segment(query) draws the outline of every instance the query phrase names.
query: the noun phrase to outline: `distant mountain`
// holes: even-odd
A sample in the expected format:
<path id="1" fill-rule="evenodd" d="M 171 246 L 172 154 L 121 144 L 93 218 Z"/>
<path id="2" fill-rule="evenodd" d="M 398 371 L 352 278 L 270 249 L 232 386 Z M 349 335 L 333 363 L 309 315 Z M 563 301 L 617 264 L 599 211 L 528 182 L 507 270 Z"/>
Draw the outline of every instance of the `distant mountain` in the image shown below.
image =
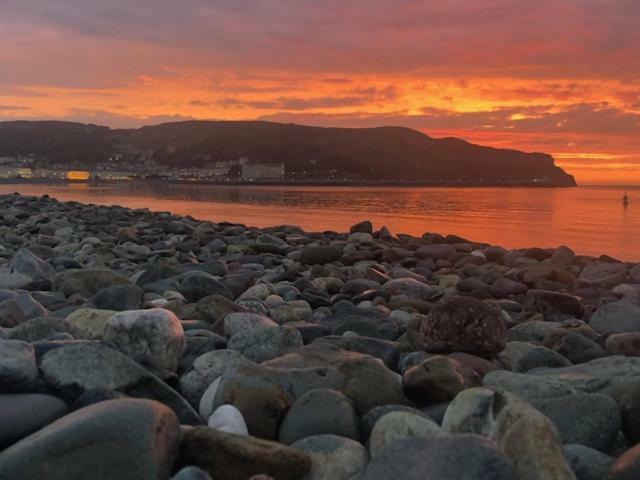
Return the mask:
<path id="1" fill-rule="evenodd" d="M 247 157 L 253 162 L 283 162 L 289 175 L 319 177 L 330 169 L 353 179 L 428 182 L 437 180 L 492 183 L 503 182 L 528 184 L 534 182 L 557 186 L 574 186 L 574 178 L 555 165 L 551 155 L 480 146 L 455 138 L 436 139 L 415 130 L 399 127 L 357 128 L 325 128 L 257 121 L 190 121 L 148 126 L 137 129 L 120 129 L 66 122 L 48 121 L 0 122 L 0 156 L 33 156 L 39 164 L 69 163 L 86 168 L 114 157 L 119 162 L 138 162 L 145 158 L 151 158 L 161 165 L 199 166 L 210 163 Z"/>

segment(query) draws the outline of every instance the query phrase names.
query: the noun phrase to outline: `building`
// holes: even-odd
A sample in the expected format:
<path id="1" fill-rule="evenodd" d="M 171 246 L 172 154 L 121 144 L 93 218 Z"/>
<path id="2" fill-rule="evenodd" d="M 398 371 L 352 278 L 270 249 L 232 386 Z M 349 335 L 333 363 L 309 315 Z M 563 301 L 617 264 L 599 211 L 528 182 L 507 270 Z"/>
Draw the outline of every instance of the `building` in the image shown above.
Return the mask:
<path id="1" fill-rule="evenodd" d="M 242 180 L 252 181 L 257 180 L 280 179 L 284 178 L 285 172 L 285 167 L 284 163 L 275 164 L 263 163 L 246 163 L 241 166 L 241 174 Z"/>
<path id="2" fill-rule="evenodd" d="M 0 166 L 0 178 L 5 179 L 29 179 L 33 178 L 33 169 L 27 167 L 5 166 Z"/>

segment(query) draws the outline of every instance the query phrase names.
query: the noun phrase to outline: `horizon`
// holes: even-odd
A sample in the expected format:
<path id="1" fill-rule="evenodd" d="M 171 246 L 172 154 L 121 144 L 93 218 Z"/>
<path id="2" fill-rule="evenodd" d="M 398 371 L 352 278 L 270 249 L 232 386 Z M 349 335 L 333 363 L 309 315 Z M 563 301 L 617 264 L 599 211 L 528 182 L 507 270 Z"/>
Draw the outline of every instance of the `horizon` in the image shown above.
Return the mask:
<path id="1" fill-rule="evenodd" d="M 0 39 L 12 48 L 0 49 L 0 120 L 62 120 L 125 128 L 183 120 L 272 121 L 313 126 L 359 128 L 382 126 L 410 127 L 434 138 L 458 137 L 474 144 L 552 154 L 558 166 L 574 176 L 579 184 L 640 185 L 640 58 L 638 54 L 640 3 L 620 0 L 601 5 L 592 1 L 569 0 L 560 4 L 550 0 L 516 5 L 505 0 L 425 3 L 411 0 L 400 3 L 387 0 L 294 4 L 280 0 L 242 3 L 189 0 L 178 6 L 167 0 L 137 3 L 64 0 L 52 5 L 34 0 L 9 0 L 0 5 Z"/>

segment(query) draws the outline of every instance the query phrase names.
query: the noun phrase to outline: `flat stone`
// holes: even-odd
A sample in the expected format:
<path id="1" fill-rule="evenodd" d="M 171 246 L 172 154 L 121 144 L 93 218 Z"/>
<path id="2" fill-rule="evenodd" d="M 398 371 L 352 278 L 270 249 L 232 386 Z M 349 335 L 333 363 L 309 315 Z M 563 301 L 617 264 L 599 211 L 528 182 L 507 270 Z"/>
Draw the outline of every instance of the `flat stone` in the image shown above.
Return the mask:
<path id="1" fill-rule="evenodd" d="M 34 385 L 38 377 L 38 368 L 36 364 L 36 360 L 34 348 L 31 344 L 18 340 L 0 340 L 0 391 L 5 392 L 22 392 L 29 391 Z"/>
<path id="2" fill-rule="evenodd" d="M 595 330 L 600 333 L 613 332 L 640 332 L 640 306 L 632 303 L 627 300 L 616 301 L 618 302 L 607 303 L 596 310 L 589 321 L 589 325 Z"/>
<path id="3" fill-rule="evenodd" d="M 80 308 L 71 313 L 65 318 L 65 322 L 81 332 L 84 338 L 93 339 L 102 339 L 104 334 L 104 330 L 109 320 L 116 312 L 112 310 L 104 310 L 88 308 Z"/>
<path id="4" fill-rule="evenodd" d="M 172 408 L 182 423 L 199 425 L 203 422 L 187 401 L 165 383 L 125 355 L 115 350 L 99 344 L 84 342 L 65 345 L 46 352 L 40 362 L 40 368 L 47 383 L 67 396 L 74 398 L 89 390 L 99 389 L 116 390 L 131 396 L 136 397 L 156 399 Z"/>
<path id="5" fill-rule="evenodd" d="M 116 478 L 124 480 L 152 480 L 168 477 L 180 445 L 180 427 L 175 414 L 167 407 L 157 402 L 147 400 L 126 399 L 101 402 L 62 417 L 33 435 L 22 440 L 0 453 L 0 478 L 45 478 L 49 480 L 67 480 L 71 478 L 85 478 L 89 471 L 91 479 L 108 480 Z"/>
<path id="6" fill-rule="evenodd" d="M 387 480 L 391 479 L 414 480 L 456 480 L 460 479 L 471 480 L 517 480 L 512 465 L 508 458 L 489 441 L 481 437 L 470 435 L 460 435 L 455 437 L 419 438 L 404 438 L 391 443 L 369 462 L 359 480 Z"/>
<path id="7" fill-rule="evenodd" d="M 226 480 L 247 479 L 254 475 L 263 474 L 282 480 L 298 480 L 311 471 L 312 462 L 310 457 L 301 451 L 273 442 L 252 437 L 223 432 L 205 427 L 196 427 L 185 432 L 180 447 L 180 454 L 179 463 L 183 465 L 192 465 L 202 468 L 217 480 Z"/>
<path id="8" fill-rule="evenodd" d="M 279 430 L 279 442 L 286 444 L 291 444 L 305 437 L 323 434 L 330 434 L 355 440 L 359 440 L 359 421 L 352 404 L 343 394 L 334 390 L 320 389 L 307 392 L 296 399 L 285 415 Z"/>
<path id="9" fill-rule="evenodd" d="M 564 454 L 571 468 L 576 476 L 577 480 L 601 480 L 606 479 L 609 471 L 615 460 L 615 459 L 594 449 L 582 445 L 574 444 L 564 445 Z"/>
<path id="10" fill-rule="evenodd" d="M 422 415 L 417 415 L 412 413 L 399 411 L 393 411 L 386 414 L 379 418 L 373 427 L 368 442 L 368 446 L 371 457 L 375 458 L 386 446 L 399 439 L 405 438 L 424 437 L 433 437 L 441 435 L 442 431 L 439 425 L 429 418 Z"/>
<path id="11" fill-rule="evenodd" d="M 87 297 L 91 297 L 103 289 L 108 287 L 130 283 L 128 278 L 110 270 L 102 269 L 85 269 L 66 272 L 62 279 L 59 290 L 63 292 L 66 296 L 70 296 L 74 294 L 79 294 Z"/>
<path id="12" fill-rule="evenodd" d="M 2 394 L 0 398 L 0 424 L 2 428 L 0 432 L 0 451 L 54 421 L 67 413 L 68 408 L 64 401 L 54 396 L 41 394 Z"/>
<path id="13" fill-rule="evenodd" d="M 241 352 L 245 357 L 254 362 L 259 363 L 278 357 L 296 350 L 303 345 L 303 340 L 301 334 L 294 328 L 286 326 L 264 326 L 236 333 L 229 341 L 228 346 L 229 350 L 236 350 Z"/>
<path id="14" fill-rule="evenodd" d="M 491 387 L 503 392 L 510 392 L 515 394 L 527 401 L 538 400 L 559 397 L 576 393 L 577 389 L 568 384 L 561 379 L 537 375 L 510 372 L 506 371 L 494 371 L 486 375 L 483 380 L 484 387 Z M 566 370 L 563 368 L 557 368 L 551 370 Z M 552 369 L 542 369 L 548 371 Z"/>
<path id="15" fill-rule="evenodd" d="M 353 480 L 357 478 L 367 464 L 368 456 L 364 447 L 359 443 L 351 439 L 329 434 L 323 434 L 306 437 L 293 443 L 291 447 L 305 453 L 311 458 L 312 464 L 311 470 L 304 478 L 308 480 Z"/>

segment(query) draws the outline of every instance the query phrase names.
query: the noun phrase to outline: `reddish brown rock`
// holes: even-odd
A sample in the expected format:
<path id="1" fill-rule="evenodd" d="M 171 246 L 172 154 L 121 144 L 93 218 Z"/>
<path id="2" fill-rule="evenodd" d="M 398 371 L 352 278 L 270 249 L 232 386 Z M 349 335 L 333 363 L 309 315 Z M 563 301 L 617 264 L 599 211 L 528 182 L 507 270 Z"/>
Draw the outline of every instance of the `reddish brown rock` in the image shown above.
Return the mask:
<path id="1" fill-rule="evenodd" d="M 404 391 L 408 397 L 419 405 L 431 405 L 451 401 L 460 391 L 483 384 L 480 377 L 472 368 L 452 358 L 441 356 L 434 356 L 426 359 L 419 364 L 407 370 L 402 379 Z"/>
<path id="2" fill-rule="evenodd" d="M 464 352 L 483 357 L 491 357 L 503 350 L 506 344 L 506 325 L 499 311 L 485 303 L 475 298 L 462 296 L 454 296 L 443 300 L 436 305 L 428 316 L 423 319 L 420 328 L 426 351 L 441 353 Z"/>
<path id="3" fill-rule="evenodd" d="M 624 333 L 618 333 L 610 335 L 605 342 L 605 347 L 607 351 L 614 355 L 635 356 L 640 356 L 640 332 L 628 332 Z"/>

